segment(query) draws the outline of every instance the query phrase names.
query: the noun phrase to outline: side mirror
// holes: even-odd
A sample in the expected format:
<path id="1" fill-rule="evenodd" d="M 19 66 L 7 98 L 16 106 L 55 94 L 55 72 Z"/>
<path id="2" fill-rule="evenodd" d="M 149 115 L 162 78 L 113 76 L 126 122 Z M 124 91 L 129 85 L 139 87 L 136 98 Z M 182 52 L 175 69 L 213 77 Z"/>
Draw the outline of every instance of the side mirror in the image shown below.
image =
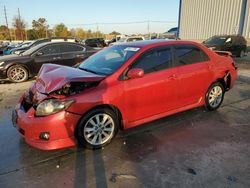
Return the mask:
<path id="1" fill-rule="evenodd" d="M 144 70 L 140 68 L 132 68 L 134 69 L 130 69 L 127 74 L 127 77 L 132 79 L 135 78 L 140 78 L 144 76 Z"/>
<path id="2" fill-rule="evenodd" d="M 37 51 L 36 56 L 42 56 L 43 54 L 43 52 L 38 52 Z"/>
<path id="3" fill-rule="evenodd" d="M 224 42 L 229 45 L 232 44 L 232 40 L 233 39 L 229 38 Z"/>

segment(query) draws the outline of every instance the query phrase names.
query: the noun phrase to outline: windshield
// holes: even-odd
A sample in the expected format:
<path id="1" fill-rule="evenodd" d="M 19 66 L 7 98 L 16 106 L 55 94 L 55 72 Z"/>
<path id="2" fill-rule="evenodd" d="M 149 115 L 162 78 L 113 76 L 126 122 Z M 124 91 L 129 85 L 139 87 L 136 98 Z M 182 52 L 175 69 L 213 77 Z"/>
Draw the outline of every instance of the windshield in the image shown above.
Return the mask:
<path id="1" fill-rule="evenodd" d="M 208 39 L 205 41 L 204 40 L 204 44 L 213 45 L 223 45 L 227 39 L 227 37 L 221 37 L 215 36 L 217 37 L 212 37 Z"/>
<path id="2" fill-rule="evenodd" d="M 20 54 L 21 55 L 30 55 L 42 47 L 40 46 L 43 46 L 43 44 L 42 44 L 32 47 L 29 49 Z M 30 46 L 34 43 L 30 43 L 32 44 L 28 46 Z"/>
<path id="3" fill-rule="evenodd" d="M 104 49 L 85 60 L 79 67 L 80 69 L 98 74 L 105 75 L 109 75 L 116 71 L 117 70 L 130 58 L 141 48 L 136 47 L 132 47 L 121 45 L 116 45 L 111 47 Z"/>

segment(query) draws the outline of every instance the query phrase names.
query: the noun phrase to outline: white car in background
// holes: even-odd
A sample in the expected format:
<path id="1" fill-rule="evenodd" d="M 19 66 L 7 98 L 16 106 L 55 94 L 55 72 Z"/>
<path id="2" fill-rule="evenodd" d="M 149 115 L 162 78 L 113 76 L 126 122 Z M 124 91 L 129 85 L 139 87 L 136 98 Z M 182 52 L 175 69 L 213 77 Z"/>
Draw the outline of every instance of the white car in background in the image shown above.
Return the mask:
<path id="1" fill-rule="evenodd" d="M 110 46 L 120 44 L 129 42 L 133 42 L 138 41 L 145 40 L 145 38 L 141 36 L 133 36 L 129 37 L 119 38 L 121 39 L 116 42 L 110 44 Z"/>

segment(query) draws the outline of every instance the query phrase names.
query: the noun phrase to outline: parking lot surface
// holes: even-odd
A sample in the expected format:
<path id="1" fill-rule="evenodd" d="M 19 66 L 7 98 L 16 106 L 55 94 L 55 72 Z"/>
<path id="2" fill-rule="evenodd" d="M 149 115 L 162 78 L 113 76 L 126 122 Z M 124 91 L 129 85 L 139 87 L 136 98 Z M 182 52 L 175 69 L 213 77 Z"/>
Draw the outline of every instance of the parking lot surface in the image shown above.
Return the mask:
<path id="1" fill-rule="evenodd" d="M 63 150 L 46 152 L 35 149 L 27 145 L 12 125 L 11 120 L 11 113 L 20 96 L 29 86 L 33 81 L 17 84 L 5 83 L 0 85 L 0 188 L 13 187 L 85 187 L 201 187 L 250 187 L 250 54 L 244 58 L 235 60 L 239 68 L 239 76 L 233 89 L 226 93 L 222 106 L 217 111 L 207 112 L 201 107 L 161 119 L 136 128 L 120 132 L 111 144 L 100 150 L 93 151 L 75 147 Z"/>

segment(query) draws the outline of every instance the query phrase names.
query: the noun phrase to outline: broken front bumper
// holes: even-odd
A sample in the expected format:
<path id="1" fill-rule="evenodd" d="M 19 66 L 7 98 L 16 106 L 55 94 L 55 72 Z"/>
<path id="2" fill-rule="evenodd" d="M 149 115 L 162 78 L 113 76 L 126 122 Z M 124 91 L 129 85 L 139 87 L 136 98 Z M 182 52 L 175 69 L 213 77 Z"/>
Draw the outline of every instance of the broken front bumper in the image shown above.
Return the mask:
<path id="1" fill-rule="evenodd" d="M 24 138 L 27 143 L 32 146 L 39 149 L 44 150 L 52 150 L 64 148 L 73 146 L 77 143 L 74 137 L 74 131 L 77 124 L 81 116 L 68 112 L 64 111 L 54 114 L 48 116 L 40 117 L 35 117 L 35 110 L 32 106 L 27 112 L 23 109 L 21 102 L 16 106 L 14 113 L 13 111 L 12 118 L 13 124 Z M 41 139 L 41 133 L 49 133 L 49 139 L 47 140 Z"/>

